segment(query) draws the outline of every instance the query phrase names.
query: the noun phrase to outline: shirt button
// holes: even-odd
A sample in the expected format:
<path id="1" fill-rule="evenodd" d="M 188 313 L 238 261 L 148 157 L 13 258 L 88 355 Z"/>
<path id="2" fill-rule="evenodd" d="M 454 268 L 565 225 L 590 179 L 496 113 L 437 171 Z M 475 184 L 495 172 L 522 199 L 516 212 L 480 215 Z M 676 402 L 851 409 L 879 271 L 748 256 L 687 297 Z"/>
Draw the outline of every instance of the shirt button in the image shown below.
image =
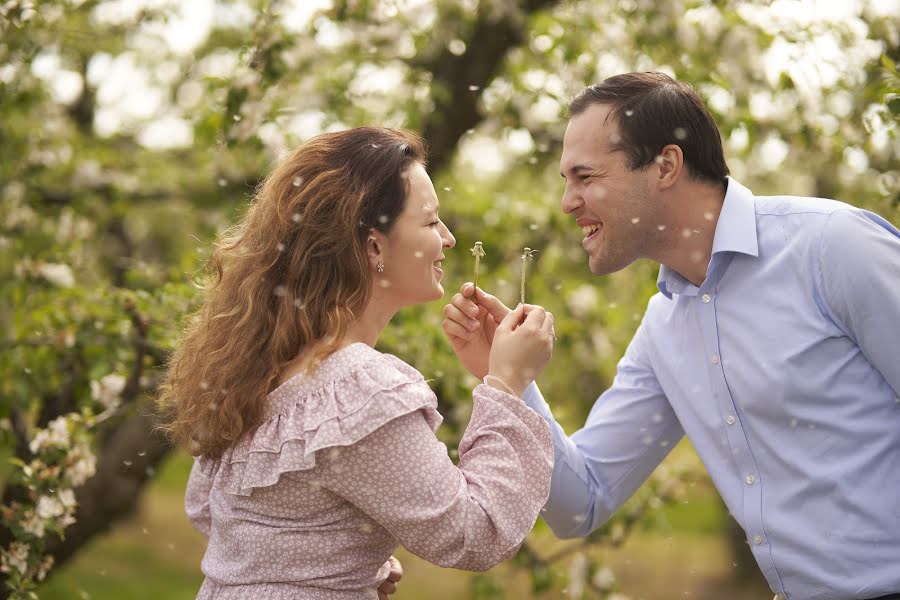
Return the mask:
<path id="1" fill-rule="evenodd" d="M 709 303 L 711 300 L 711 295 L 707 293 L 704 293 L 701 297 L 702 302 L 705 303 Z"/>
<path id="2" fill-rule="evenodd" d="M 757 534 L 753 536 L 753 540 L 754 544 L 759 545 L 763 544 L 763 539 L 761 535 Z"/>
<path id="3" fill-rule="evenodd" d="M 753 474 L 748 474 L 745 479 L 745 482 L 749 485 L 753 485 L 755 481 L 755 478 Z"/>
<path id="4" fill-rule="evenodd" d="M 718 365 L 719 363 L 719 359 L 718 355 L 714 355 L 711 357 L 711 361 L 713 365 Z"/>
<path id="5" fill-rule="evenodd" d="M 726 419 L 726 423 L 729 425 L 733 425 L 736 421 L 735 417 L 733 415 L 729 415 Z"/>

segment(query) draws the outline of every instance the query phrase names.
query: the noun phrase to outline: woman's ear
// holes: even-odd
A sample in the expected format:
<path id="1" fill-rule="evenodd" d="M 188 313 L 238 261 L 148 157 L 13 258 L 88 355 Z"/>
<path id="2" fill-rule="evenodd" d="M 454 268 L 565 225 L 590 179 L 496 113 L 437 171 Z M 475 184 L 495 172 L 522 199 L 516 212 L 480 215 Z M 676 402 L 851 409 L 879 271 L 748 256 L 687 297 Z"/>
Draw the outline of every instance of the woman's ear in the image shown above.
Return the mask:
<path id="1" fill-rule="evenodd" d="M 383 252 L 384 246 L 384 237 L 382 233 L 372 228 L 369 232 L 366 243 L 366 249 L 371 269 L 377 269 L 378 264 L 383 264 L 384 258 Z"/>

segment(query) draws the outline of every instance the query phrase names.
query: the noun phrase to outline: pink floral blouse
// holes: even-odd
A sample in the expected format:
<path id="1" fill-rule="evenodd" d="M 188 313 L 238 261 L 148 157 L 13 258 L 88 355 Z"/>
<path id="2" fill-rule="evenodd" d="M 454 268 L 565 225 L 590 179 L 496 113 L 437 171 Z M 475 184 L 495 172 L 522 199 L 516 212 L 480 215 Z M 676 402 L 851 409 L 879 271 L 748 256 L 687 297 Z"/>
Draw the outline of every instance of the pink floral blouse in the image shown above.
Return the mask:
<path id="1" fill-rule="evenodd" d="M 296 376 L 272 392 L 270 412 L 263 424 L 214 461 L 200 456 L 194 464 L 186 490 L 186 511 L 195 528 L 209 537 L 201 568 L 206 577 L 197 598 L 236 599 L 252 598 L 346 600 L 377 599 L 376 589 L 388 575 L 387 560 L 399 543 L 418 556 L 442 566 L 484 571 L 514 554 L 534 524 L 549 492 L 553 453 L 548 424 L 518 398 L 485 385 L 475 387 L 470 421 L 459 445 L 459 467 L 454 465 L 434 432 L 443 419 L 436 409 L 436 397 L 417 370 L 395 357 L 357 342 L 329 356 L 312 376 Z"/>

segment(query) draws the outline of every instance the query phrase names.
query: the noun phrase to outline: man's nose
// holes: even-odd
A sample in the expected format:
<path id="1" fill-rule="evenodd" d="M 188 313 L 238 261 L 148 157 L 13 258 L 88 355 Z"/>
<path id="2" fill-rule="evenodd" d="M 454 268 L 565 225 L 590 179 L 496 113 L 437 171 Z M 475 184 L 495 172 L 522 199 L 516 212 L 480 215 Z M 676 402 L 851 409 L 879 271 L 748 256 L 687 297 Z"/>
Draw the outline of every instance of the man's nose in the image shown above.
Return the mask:
<path id="1" fill-rule="evenodd" d="M 579 207 L 582 203 L 581 197 L 577 192 L 567 185 L 563 193 L 561 201 L 561 207 L 564 213 L 570 214 Z"/>

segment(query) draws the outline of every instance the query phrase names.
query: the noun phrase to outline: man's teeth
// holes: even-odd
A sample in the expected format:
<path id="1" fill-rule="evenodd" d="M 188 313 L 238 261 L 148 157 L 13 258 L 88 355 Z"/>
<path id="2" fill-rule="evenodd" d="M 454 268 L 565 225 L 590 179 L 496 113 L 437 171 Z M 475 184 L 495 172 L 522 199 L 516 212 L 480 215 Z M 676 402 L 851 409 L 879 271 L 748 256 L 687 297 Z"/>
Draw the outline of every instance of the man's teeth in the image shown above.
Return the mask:
<path id="1" fill-rule="evenodd" d="M 584 235 L 586 237 L 592 234 L 597 231 L 601 227 L 597 224 L 592 224 L 594 225 L 590 225 L 582 226 L 581 228 Z"/>

